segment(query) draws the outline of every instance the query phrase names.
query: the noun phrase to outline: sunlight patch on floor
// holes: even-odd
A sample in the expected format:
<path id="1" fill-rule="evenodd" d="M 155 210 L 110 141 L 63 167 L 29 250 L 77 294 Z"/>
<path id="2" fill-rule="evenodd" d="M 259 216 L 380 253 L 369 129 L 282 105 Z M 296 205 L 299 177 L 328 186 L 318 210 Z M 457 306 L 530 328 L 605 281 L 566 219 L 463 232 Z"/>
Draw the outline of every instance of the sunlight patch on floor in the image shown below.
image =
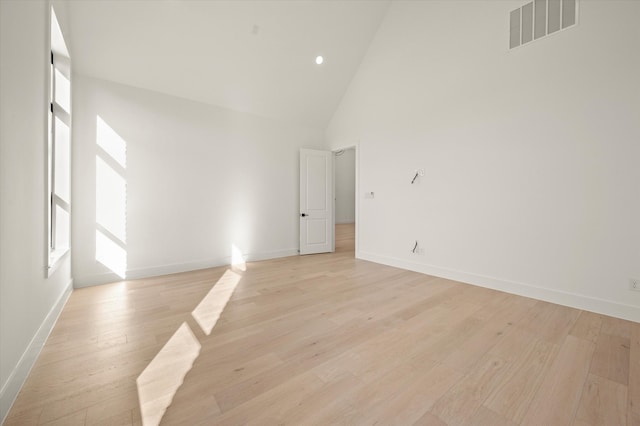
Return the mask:
<path id="1" fill-rule="evenodd" d="M 143 425 L 159 425 L 164 414 L 171 403 L 173 398 L 199 354 L 201 346 L 188 324 L 183 323 L 137 379 L 138 394 Z"/>
<path id="2" fill-rule="evenodd" d="M 212 288 L 193 311 L 192 316 L 200 326 L 206 335 L 210 335 L 240 280 L 241 275 L 228 269 L 224 274 Z"/>

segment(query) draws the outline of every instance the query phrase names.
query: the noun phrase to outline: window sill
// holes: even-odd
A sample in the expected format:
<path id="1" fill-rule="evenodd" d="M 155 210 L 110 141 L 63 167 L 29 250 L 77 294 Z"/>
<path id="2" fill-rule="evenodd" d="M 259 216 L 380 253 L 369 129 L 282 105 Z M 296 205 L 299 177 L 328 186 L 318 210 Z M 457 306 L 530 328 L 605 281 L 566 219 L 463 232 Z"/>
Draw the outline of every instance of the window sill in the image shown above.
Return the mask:
<path id="1" fill-rule="evenodd" d="M 68 248 L 54 250 L 54 251 L 50 252 L 49 259 L 49 265 L 47 269 L 47 278 L 52 276 L 58 268 L 62 262 L 63 258 L 70 252 L 70 248 L 66 247 Z"/>

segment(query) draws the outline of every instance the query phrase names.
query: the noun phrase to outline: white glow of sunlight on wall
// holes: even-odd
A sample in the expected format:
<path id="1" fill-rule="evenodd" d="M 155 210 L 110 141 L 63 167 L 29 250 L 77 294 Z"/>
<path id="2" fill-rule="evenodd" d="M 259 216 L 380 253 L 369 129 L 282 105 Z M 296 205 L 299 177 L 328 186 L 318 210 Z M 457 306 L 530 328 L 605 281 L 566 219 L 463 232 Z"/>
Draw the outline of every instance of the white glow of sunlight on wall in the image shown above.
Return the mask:
<path id="1" fill-rule="evenodd" d="M 122 278 L 125 278 L 127 267 L 127 251 L 99 230 L 96 230 L 96 260 L 101 263 Z"/>
<path id="2" fill-rule="evenodd" d="M 144 426 L 159 425 L 163 416 L 183 382 L 185 377 L 192 367 L 194 362 L 199 355 L 201 345 L 188 325 L 184 322 L 136 380 L 138 391 L 142 421 Z"/>
<path id="3" fill-rule="evenodd" d="M 70 217 L 69 213 L 60 206 L 56 204 L 55 206 L 56 212 L 56 222 L 55 233 L 56 249 L 64 249 L 70 247 L 70 243 L 69 239 L 70 233 Z"/>
<path id="4" fill-rule="evenodd" d="M 232 249 L 231 264 L 233 269 L 238 269 L 242 271 L 246 271 L 246 262 L 244 257 L 241 251 L 236 246 L 232 244 Z"/>
<path id="5" fill-rule="evenodd" d="M 125 278 L 127 268 L 126 231 L 127 197 L 127 182 L 124 174 L 126 169 L 126 142 L 98 115 L 96 121 L 96 254 L 96 260 L 104 265 L 122 278 Z"/>
<path id="6" fill-rule="evenodd" d="M 54 8 L 52 6 L 51 11 L 51 45 L 54 52 L 68 58 L 70 56 L 64 40 Z"/>
<path id="7" fill-rule="evenodd" d="M 55 102 L 68 113 L 70 112 L 71 108 L 71 87 L 70 82 L 56 67 L 55 72 Z"/>
<path id="8" fill-rule="evenodd" d="M 228 269 L 224 274 L 211 289 L 196 308 L 192 312 L 192 316 L 200 326 L 205 334 L 209 335 L 215 326 L 238 284 L 242 276 Z"/>
<path id="9" fill-rule="evenodd" d="M 55 133 L 55 165 L 54 170 L 55 190 L 55 194 L 63 200 L 68 203 L 70 202 L 70 169 L 69 165 L 71 160 L 70 153 L 70 136 L 69 127 L 60 118 L 56 116 L 54 125 Z"/>
<path id="10" fill-rule="evenodd" d="M 106 153 L 122 167 L 126 169 L 126 163 L 127 145 L 124 139 L 113 130 L 102 118 L 98 116 L 96 124 L 96 139 L 97 145 L 101 147 Z"/>
<path id="11" fill-rule="evenodd" d="M 114 170 L 103 160 L 99 157 L 96 157 L 96 222 L 105 228 L 122 242 L 126 242 L 126 180 Z"/>

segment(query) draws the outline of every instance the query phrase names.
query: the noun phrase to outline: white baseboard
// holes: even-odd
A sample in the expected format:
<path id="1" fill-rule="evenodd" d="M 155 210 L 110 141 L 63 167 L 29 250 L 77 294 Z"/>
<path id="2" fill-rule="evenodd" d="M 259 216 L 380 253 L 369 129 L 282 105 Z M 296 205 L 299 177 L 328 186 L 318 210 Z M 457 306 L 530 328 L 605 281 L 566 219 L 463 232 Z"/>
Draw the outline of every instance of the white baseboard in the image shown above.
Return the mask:
<path id="1" fill-rule="evenodd" d="M 233 259 L 229 256 L 221 258 L 199 261 L 179 263 L 132 269 L 127 271 L 126 279 L 131 280 L 198 270 L 230 265 Z M 86 287 L 114 282 L 123 280 L 117 274 L 109 272 L 82 276 L 78 276 L 74 277 L 74 284 L 75 288 L 79 288 Z M 241 254 L 246 262 L 251 262 L 278 258 L 298 255 L 298 248 L 293 248 L 268 252 Z"/>
<path id="2" fill-rule="evenodd" d="M 29 374 L 57 320 L 61 312 L 73 290 L 73 280 L 70 280 L 68 284 L 41 324 L 18 363 L 9 376 L 4 386 L 0 391 L 0 425 L 4 422 L 18 394 Z"/>
<path id="3" fill-rule="evenodd" d="M 607 300 L 516 282 L 444 268 L 432 265 L 425 264 L 359 251 L 356 256 L 357 258 L 386 265 L 421 273 L 448 279 L 531 298 L 606 315 L 636 322 L 640 322 L 640 307 Z"/>

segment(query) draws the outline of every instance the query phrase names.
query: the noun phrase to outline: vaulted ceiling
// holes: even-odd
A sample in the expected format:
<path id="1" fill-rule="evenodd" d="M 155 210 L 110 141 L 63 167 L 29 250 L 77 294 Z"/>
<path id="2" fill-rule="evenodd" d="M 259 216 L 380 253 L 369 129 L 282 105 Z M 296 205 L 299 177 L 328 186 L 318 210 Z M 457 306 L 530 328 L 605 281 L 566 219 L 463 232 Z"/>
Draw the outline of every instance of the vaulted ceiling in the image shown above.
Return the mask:
<path id="1" fill-rule="evenodd" d="M 75 71 L 83 74 L 275 119 L 321 128 L 326 126 L 366 52 L 388 8 L 389 1 L 339 0 L 230 1 L 204 0 L 81 1 L 68 1 L 70 48 Z M 314 63 L 317 55 L 324 56 L 324 63 L 319 66 Z"/>

